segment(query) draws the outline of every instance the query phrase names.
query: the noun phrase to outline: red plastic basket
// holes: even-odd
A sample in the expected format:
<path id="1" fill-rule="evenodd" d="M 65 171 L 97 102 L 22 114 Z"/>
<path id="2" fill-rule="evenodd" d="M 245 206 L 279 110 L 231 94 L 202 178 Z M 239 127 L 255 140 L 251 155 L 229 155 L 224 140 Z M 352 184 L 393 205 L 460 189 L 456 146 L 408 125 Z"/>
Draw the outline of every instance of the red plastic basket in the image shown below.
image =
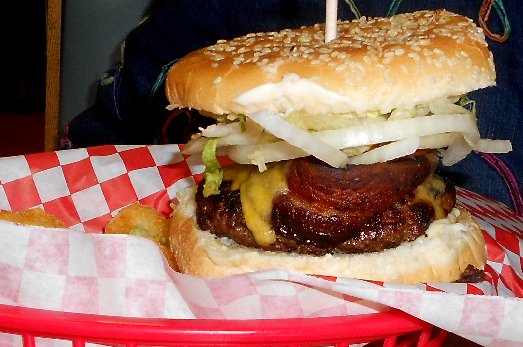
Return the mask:
<path id="1" fill-rule="evenodd" d="M 37 337 L 70 340 L 74 347 L 85 346 L 86 343 L 133 346 L 143 345 L 150 346 L 178 346 L 182 345 L 195 346 L 319 346 L 323 345 L 344 346 L 355 344 L 369 343 L 373 346 L 423 346 L 430 347 L 441 346 L 447 335 L 445 331 L 435 328 L 430 324 L 396 310 L 380 313 L 356 316 L 266 320 L 196 320 L 131 318 L 59 312 L 5 305 L 0 305 L 0 331 L 12 334 L 20 335 L 25 347 L 37 346 Z"/>

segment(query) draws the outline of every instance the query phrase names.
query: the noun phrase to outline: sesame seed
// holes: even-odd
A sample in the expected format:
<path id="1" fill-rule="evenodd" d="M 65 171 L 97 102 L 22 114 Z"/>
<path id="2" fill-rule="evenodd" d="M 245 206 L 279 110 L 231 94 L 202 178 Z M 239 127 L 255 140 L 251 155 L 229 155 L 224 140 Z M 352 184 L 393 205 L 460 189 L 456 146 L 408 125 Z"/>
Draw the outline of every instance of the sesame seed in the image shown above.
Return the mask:
<path id="1" fill-rule="evenodd" d="M 392 51 L 387 51 L 389 52 L 385 52 L 384 55 L 385 58 L 390 58 L 394 57 L 395 53 Z"/>
<path id="2" fill-rule="evenodd" d="M 310 42 L 311 40 L 311 35 L 309 34 L 304 34 L 299 37 L 299 42 Z"/>
<path id="3" fill-rule="evenodd" d="M 420 57 L 421 56 L 417 53 L 411 52 L 409 54 L 408 52 L 408 57 L 409 57 L 417 61 L 419 61 Z"/>

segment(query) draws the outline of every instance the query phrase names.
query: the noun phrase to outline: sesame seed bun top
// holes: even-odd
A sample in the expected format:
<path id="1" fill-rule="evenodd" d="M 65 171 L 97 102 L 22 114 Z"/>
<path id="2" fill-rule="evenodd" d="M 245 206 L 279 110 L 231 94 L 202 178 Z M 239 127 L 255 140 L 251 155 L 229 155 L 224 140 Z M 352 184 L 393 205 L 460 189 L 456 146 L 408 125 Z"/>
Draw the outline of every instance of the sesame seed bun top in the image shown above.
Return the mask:
<path id="1" fill-rule="evenodd" d="M 312 114 L 379 111 L 385 113 L 397 108 L 403 108 L 426 103 L 440 97 L 459 95 L 495 84 L 494 63 L 482 31 L 471 19 L 443 10 L 402 14 L 387 18 L 361 18 L 357 20 L 338 22 L 336 39 L 324 43 L 324 24 L 279 32 L 253 33 L 228 41 L 219 41 L 214 45 L 190 53 L 172 67 L 166 81 L 166 92 L 171 107 L 186 107 L 220 114 L 231 113 L 246 114 L 262 109 L 284 113 L 302 109 Z"/>

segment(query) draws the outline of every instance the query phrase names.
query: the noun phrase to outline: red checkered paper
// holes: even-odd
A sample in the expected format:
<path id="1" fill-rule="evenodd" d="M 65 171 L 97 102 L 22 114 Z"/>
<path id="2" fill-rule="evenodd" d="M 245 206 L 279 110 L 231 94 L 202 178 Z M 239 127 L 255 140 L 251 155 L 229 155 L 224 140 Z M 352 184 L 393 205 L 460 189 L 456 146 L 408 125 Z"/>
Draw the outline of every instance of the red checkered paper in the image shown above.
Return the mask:
<path id="1" fill-rule="evenodd" d="M 336 316 L 371 313 L 396 308 L 483 345 L 502 346 L 523 345 L 523 273 L 522 269 L 523 219 L 505 206 L 466 190 L 458 189 L 458 202 L 470 210 L 482 228 L 487 242 L 488 261 L 485 281 L 477 284 L 432 283 L 413 285 L 400 285 L 341 278 L 333 279 L 278 270 L 243 274 L 220 279 L 207 279 L 179 274 L 171 269 L 162 254 L 153 242 L 136 236 L 102 234 L 104 225 L 122 208 L 136 201 L 152 206 L 168 217 L 171 201 L 179 191 L 195 184 L 204 169 L 200 158 L 182 156 L 177 145 L 160 146 L 104 146 L 5 158 L 0 158 L 0 208 L 17 211 L 37 206 L 59 217 L 66 223 L 68 229 L 49 229 L 22 226 L 0 221 L 0 303 L 63 311 L 122 316 L 152 317 L 241 319 Z"/>

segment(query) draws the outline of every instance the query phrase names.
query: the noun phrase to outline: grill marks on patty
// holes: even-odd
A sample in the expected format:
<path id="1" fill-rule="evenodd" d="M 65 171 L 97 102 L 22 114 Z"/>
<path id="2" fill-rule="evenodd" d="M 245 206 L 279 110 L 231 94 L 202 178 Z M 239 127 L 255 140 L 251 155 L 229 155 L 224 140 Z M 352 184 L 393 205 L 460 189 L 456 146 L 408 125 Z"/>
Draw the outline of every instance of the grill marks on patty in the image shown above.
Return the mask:
<path id="1" fill-rule="evenodd" d="M 374 252 L 397 246 L 404 242 L 411 241 L 424 234 L 434 217 L 434 209 L 429 203 L 423 202 L 414 203 L 406 199 L 395 204 L 390 208 L 369 218 L 361 227 L 354 227 L 349 223 L 345 223 L 346 218 L 340 213 L 331 214 L 327 216 L 313 212 L 311 213 L 301 208 L 279 202 L 274 224 L 278 234 L 283 236 L 279 239 L 285 242 L 289 250 L 295 250 L 302 253 L 323 254 L 329 252 L 354 253 Z M 312 215 L 312 217 L 299 218 L 307 215 Z"/>
<path id="2" fill-rule="evenodd" d="M 350 166 L 345 169 L 332 168 L 316 160 L 308 158 L 292 161 L 288 176 L 288 191 L 273 197 L 272 227 L 276 234 L 276 242 L 268 246 L 260 247 L 247 227 L 243 216 L 239 190 L 231 190 L 231 183 L 226 181 L 220 188 L 220 194 L 204 198 L 201 183 L 196 194 L 197 212 L 197 223 L 202 230 L 208 230 L 220 237 L 227 237 L 243 245 L 268 250 L 320 255 L 328 253 L 358 253 L 378 251 L 397 246 L 406 241 L 412 241 L 423 234 L 435 217 L 435 210 L 441 209 L 447 214 L 455 204 L 455 190 L 448 185 L 443 191 L 430 192 L 434 199 L 419 199 L 416 194 L 416 188 L 431 179 L 436 165 L 436 158 L 432 155 L 422 155 L 389 162 L 363 166 Z"/>

